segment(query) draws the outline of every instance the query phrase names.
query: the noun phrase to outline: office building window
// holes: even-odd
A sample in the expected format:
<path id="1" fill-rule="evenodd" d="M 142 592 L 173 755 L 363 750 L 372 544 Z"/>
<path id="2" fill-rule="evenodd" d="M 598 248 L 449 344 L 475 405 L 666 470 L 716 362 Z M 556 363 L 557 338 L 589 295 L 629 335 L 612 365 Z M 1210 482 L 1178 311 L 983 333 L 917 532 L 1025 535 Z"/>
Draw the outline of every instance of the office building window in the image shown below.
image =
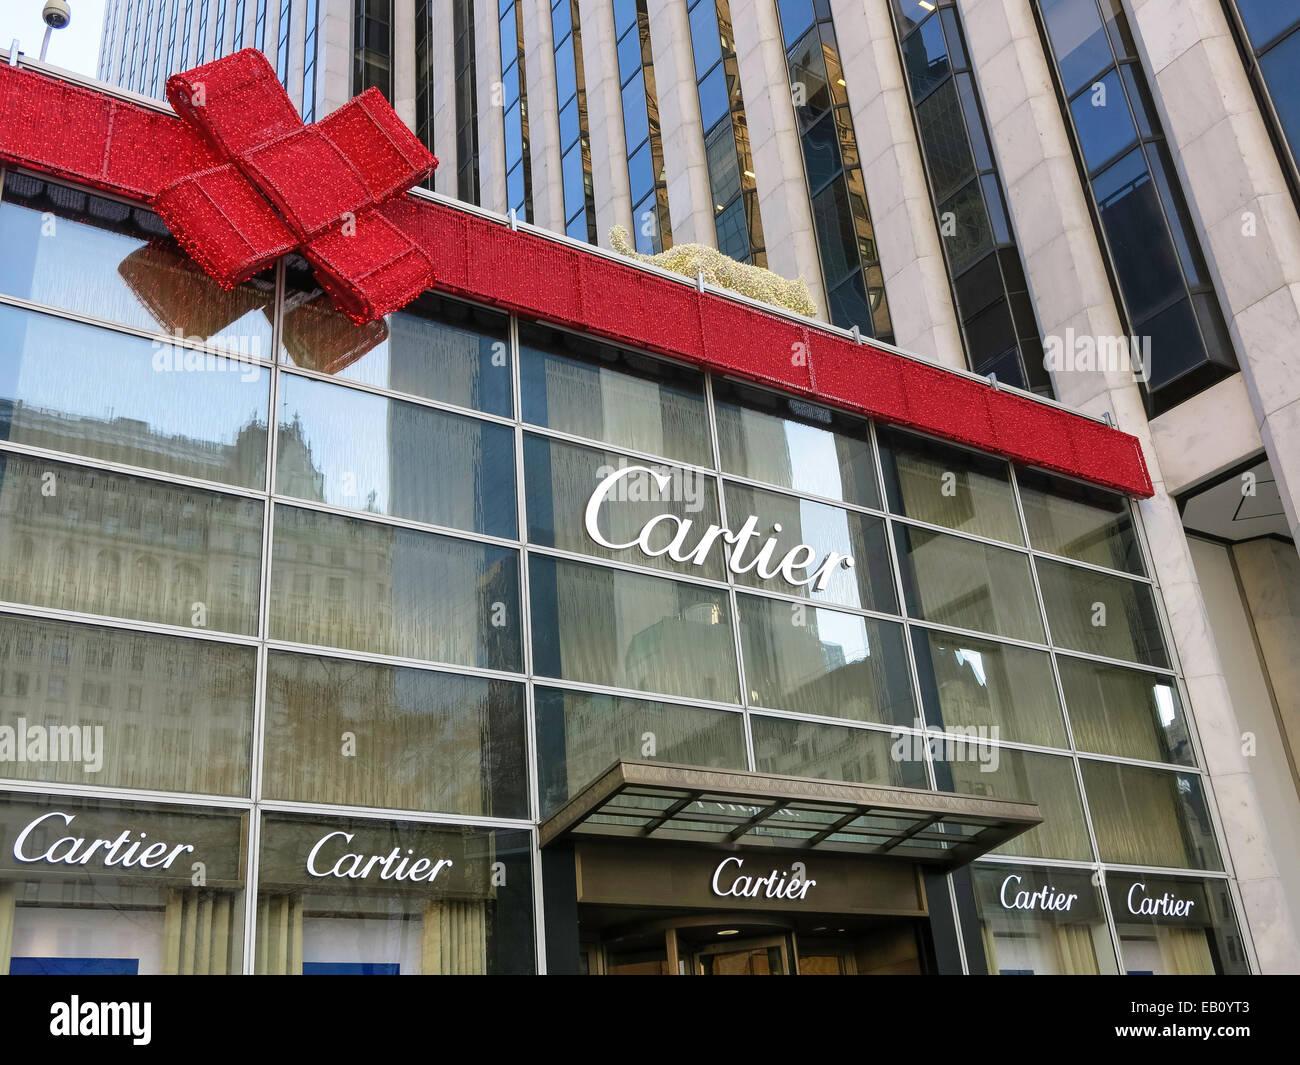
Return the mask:
<path id="1" fill-rule="evenodd" d="M 529 144 L 527 99 L 522 10 L 518 0 L 498 0 L 502 77 L 502 106 L 504 110 L 504 126 L 507 210 L 514 210 L 521 220 L 530 221 L 532 217 L 532 180 Z"/>
<path id="2" fill-rule="evenodd" d="M 828 7 L 815 12 L 811 0 L 786 0 L 778 5 L 789 72 L 828 304 L 826 313 L 834 324 L 847 328 L 857 325 L 862 333 L 892 342 L 893 330 L 856 141 L 834 29 Z"/>
<path id="3" fill-rule="evenodd" d="M 215 17 L 214 27 L 213 58 L 220 58 L 224 53 L 225 29 L 227 9 L 227 0 L 218 0 Z M 202 46 L 196 51 L 196 60 L 200 62 L 204 59 Z"/>
<path id="4" fill-rule="evenodd" d="M 1300 200 L 1300 76 L 1300 4 L 1276 0 L 1224 0 L 1252 82 L 1261 101 L 1261 109 L 1270 125 L 1280 150 L 1279 155 L 1296 195 Z"/>
<path id="5" fill-rule="evenodd" d="M 1142 383 L 1150 417 L 1158 414 L 1236 371 L 1235 359 L 1222 314 L 1141 67 L 1130 26 L 1119 0 L 1039 0 L 1038 4 L 1059 89 L 1066 102 L 1064 110 L 1099 223 L 1101 240 L 1129 328 L 1142 352 Z"/>
<path id="6" fill-rule="evenodd" d="M 318 32 L 318 0 L 307 0 L 305 28 L 304 63 L 301 110 L 304 121 L 309 123 L 315 121 L 316 114 L 317 64 Z"/>
<path id="7" fill-rule="evenodd" d="M 414 17 L 416 113 L 415 132 L 423 144 L 432 151 L 434 147 L 433 108 L 434 104 L 433 11 L 432 0 L 417 0 Z M 433 188 L 433 178 L 432 174 L 424 183 L 424 187 Z"/>
<path id="8" fill-rule="evenodd" d="M 728 0 L 696 0 L 688 12 L 718 249 L 732 258 L 766 268 L 767 261 L 736 55 Z"/>
<path id="9" fill-rule="evenodd" d="M 155 73 L 154 95 L 158 95 L 161 85 L 165 84 L 165 79 L 173 70 L 177 69 L 176 62 L 177 30 L 180 19 L 180 0 L 173 0 L 168 21 L 168 42 L 165 62 L 160 64 Z M 187 17 L 191 12 L 187 9 L 185 13 Z"/>
<path id="10" fill-rule="evenodd" d="M 196 57 L 200 62 L 205 55 L 206 45 L 207 27 L 209 8 L 209 0 L 200 0 L 196 42 Z M 221 26 L 223 15 L 219 10 L 217 22 L 214 32 L 216 36 L 216 44 L 219 48 L 221 37 Z M 183 63 L 179 69 L 187 69 L 189 64 Z"/>
<path id="11" fill-rule="evenodd" d="M 232 52 L 242 49 L 244 45 L 245 0 L 235 0 L 234 17 L 234 22 L 231 48 Z"/>
<path id="12" fill-rule="evenodd" d="M 455 105 L 457 177 L 457 198 L 477 205 L 480 201 L 479 153 L 475 31 L 474 27 L 474 0 L 453 0 L 454 65 L 455 69 Z"/>
<path id="13" fill-rule="evenodd" d="M 559 117 L 562 186 L 564 203 L 565 231 L 572 238 L 593 243 L 597 241 L 590 146 L 587 117 L 585 83 L 578 4 L 576 0 L 554 0 L 551 10 Z"/>
<path id="14" fill-rule="evenodd" d="M 916 0 L 892 0 L 893 21 L 929 187 L 970 369 L 1013 386 L 1050 395 L 1053 387 L 1043 360 L 1043 347 L 1015 236 L 1010 227 L 1006 203 L 965 42 L 959 8 L 952 2 L 918 4 Z"/>
<path id="15" fill-rule="evenodd" d="M 370 87 L 377 87 L 391 103 L 393 96 L 393 74 L 392 65 L 393 43 L 393 0 L 356 0 L 356 33 L 352 90 L 355 97 Z"/>
<path id="16" fill-rule="evenodd" d="M 267 0 L 257 0 L 254 29 L 254 47 L 265 52 L 266 12 Z"/>
<path id="17" fill-rule="evenodd" d="M 278 80 L 287 88 L 291 37 L 292 9 L 292 0 L 281 0 L 277 28 L 276 71 Z"/>
<path id="18" fill-rule="evenodd" d="M 673 245 L 648 15 L 645 0 L 614 0 L 613 8 L 627 160 L 634 227 L 634 239 L 637 250 L 650 255 Z"/>

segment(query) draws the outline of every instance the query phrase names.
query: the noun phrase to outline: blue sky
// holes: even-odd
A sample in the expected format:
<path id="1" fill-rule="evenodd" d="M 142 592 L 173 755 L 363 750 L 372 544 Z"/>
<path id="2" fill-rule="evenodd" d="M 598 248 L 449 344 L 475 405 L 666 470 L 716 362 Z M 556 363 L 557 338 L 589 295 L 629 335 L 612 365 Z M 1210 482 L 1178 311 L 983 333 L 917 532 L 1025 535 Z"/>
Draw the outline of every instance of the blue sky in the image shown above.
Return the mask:
<path id="1" fill-rule="evenodd" d="M 109 0 L 68 0 L 72 13 L 70 25 L 53 33 L 47 60 L 53 64 L 91 77 L 95 77 L 105 9 Z M 45 28 L 41 15 L 45 0 L 0 0 L 0 47 L 8 50 L 16 37 L 22 51 L 34 57 L 39 55 Z"/>

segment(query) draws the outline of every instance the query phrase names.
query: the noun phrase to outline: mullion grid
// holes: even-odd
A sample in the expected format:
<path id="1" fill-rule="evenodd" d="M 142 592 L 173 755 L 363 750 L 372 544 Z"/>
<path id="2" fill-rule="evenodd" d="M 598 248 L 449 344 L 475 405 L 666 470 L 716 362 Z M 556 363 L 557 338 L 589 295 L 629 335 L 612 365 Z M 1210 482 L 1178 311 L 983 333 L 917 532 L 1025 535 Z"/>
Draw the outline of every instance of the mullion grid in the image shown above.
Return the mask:
<path id="1" fill-rule="evenodd" d="M 259 576 L 257 633 L 252 637 L 185 630 L 178 627 L 137 622 L 124 618 L 102 618 L 20 604 L 4 604 L 6 614 L 92 622 L 123 630 L 152 632 L 257 647 L 249 796 L 243 797 L 31 782 L 6 780 L 4 788 L 18 792 L 45 790 L 72 796 L 144 800 L 245 810 L 250 814 L 245 895 L 245 972 L 252 972 L 255 962 L 257 867 L 261 810 L 288 809 L 325 816 L 352 815 L 455 825 L 485 825 L 529 831 L 533 838 L 534 948 L 538 969 L 545 971 L 545 960 L 540 855 L 535 844 L 540 811 L 535 706 L 535 685 L 568 690 L 610 693 L 631 698 L 738 713 L 744 718 L 747 765 L 755 767 L 750 711 L 764 715 L 763 707 L 752 707 L 747 693 L 737 606 L 737 594 L 765 595 L 765 591 L 740 585 L 728 568 L 726 583 L 696 578 L 696 582 L 727 588 L 741 701 L 739 706 L 716 703 L 540 676 L 533 672 L 531 618 L 528 582 L 528 553 L 555 554 L 549 549 L 527 546 L 523 445 L 525 431 L 563 440 L 569 437 L 523 421 L 519 320 L 510 315 L 508 339 L 512 362 L 512 419 L 516 473 L 515 485 L 519 541 L 509 545 L 516 548 L 520 577 L 520 628 L 524 673 L 518 674 L 446 663 L 415 662 L 390 656 L 338 648 L 310 647 L 272 638 L 269 631 L 271 581 L 276 503 L 294 505 L 303 501 L 277 495 L 273 490 L 278 446 L 278 398 L 281 373 L 296 373 L 281 357 L 285 302 L 285 266 L 282 260 L 276 267 L 271 373 L 266 467 L 261 490 L 232 491 L 229 485 L 202 485 L 214 492 L 262 499 L 263 507 L 263 544 Z M 343 807 L 330 804 L 268 800 L 263 793 L 262 773 L 266 739 L 266 673 L 270 650 L 295 651 L 465 675 L 492 676 L 524 684 L 528 764 L 525 768 L 529 817 L 526 821 L 436 812 Z M 883 520 L 900 616 L 844 608 L 801 597 L 770 593 L 768 597 L 885 620 L 903 626 L 912 698 L 921 729 L 819 717 L 778 710 L 765 715 L 874 731 L 929 736 L 911 632 L 937 627 L 907 615 L 900 561 L 893 540 L 893 526 L 916 524 L 891 513 L 806 495 L 795 490 L 754 482 L 766 489 L 875 516 Z M 1094 861 L 1088 863 L 1027 857 L 993 856 L 976 860 L 1092 869 L 1105 876 L 1080 768 L 1080 759 L 1123 764 L 1150 764 L 1078 750 L 1074 740 L 1041 591 L 1038 585 L 1035 559 L 1042 553 L 1027 547 L 1020 550 L 1029 557 L 1040 612 L 1057 692 L 1071 747 L 1067 751 L 1014 742 L 991 745 L 1071 757 Z M 1165 771 L 1196 774 L 1202 782 L 1223 870 L 1163 869 L 1152 866 L 1133 869 L 1209 880 L 1233 878 L 1231 857 L 1223 841 L 1222 825 L 1204 764 L 1203 755 L 1161 597 L 1153 595 L 1171 670 L 1145 670 L 1174 678 L 1196 757 L 1196 766 L 1149 765 Z M 725 493 L 726 475 L 722 474 L 712 376 L 703 378 L 712 468 L 694 467 L 717 484 L 720 520 L 726 526 Z M 874 421 L 868 421 L 874 475 L 884 504 L 881 452 Z M 1140 513 L 1127 502 L 1147 573 L 1154 572 Z M 1008 466 L 1022 534 L 1027 545 L 1031 543 L 1013 463 Z M 582 562 L 674 579 L 677 575 L 582 556 Z M 91 468 L 115 469 L 115 465 L 49 451 L 50 457 Z M 1122 966 L 1115 920 L 1103 884 L 1101 892 L 1113 945 Z M 929 742 L 922 743 L 927 776 L 932 788 L 938 784 Z M 169 483 L 183 480 L 153 470 L 140 469 L 138 475 Z M 1240 894 L 1234 885 L 1230 888 L 1236 917 L 1241 911 Z M 373 521 L 379 517 L 337 509 L 356 520 Z M 487 538 L 454 530 L 439 534 L 478 540 Z M 398 393 L 374 387 L 367 389 L 397 400 L 407 398 Z M 1241 937 L 1253 965 L 1255 956 L 1247 935 Z M 586 441 L 607 450 L 620 450 L 603 441 Z M 22 448 L 23 453 L 46 455 L 45 449 Z M 1100 661 L 1097 657 L 1074 651 L 1070 656 Z M 466 417 L 479 417 L 479 412 L 455 408 Z M 1002 640 L 993 634 L 971 633 L 983 639 Z M 499 424 L 508 420 L 491 416 L 479 419 Z M 677 460 L 658 460 L 676 466 L 684 465 Z M 955 888 L 948 876 L 950 896 L 955 897 Z M 1144 580 L 1158 593 L 1154 578 Z M 965 944 L 958 943 L 965 965 Z M 113 330 L 114 323 L 94 322 Z M 1138 668 L 1135 663 L 1115 663 Z M 964 534 L 944 529 L 961 538 Z M 979 542 L 984 538 L 964 537 Z"/>

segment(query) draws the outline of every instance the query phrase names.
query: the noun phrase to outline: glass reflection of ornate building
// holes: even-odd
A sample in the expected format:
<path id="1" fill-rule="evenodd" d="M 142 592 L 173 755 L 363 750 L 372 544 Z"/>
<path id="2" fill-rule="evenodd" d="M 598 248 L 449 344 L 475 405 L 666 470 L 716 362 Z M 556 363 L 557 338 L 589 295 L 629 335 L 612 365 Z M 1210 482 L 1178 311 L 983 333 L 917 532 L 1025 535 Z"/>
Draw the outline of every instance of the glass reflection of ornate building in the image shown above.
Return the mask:
<path id="1" fill-rule="evenodd" d="M 1122 0 L 998 0 L 1030 100 L 990 99 L 982 74 L 1008 43 L 972 26 L 975 3 L 632 3 L 487 6 L 417 3 L 428 84 L 417 85 L 394 7 L 371 3 L 347 75 L 313 65 L 311 103 L 318 118 L 346 98 L 356 77 L 415 109 L 443 161 L 434 188 L 578 240 L 622 223 L 644 252 L 702 240 L 809 281 L 827 325 L 893 341 L 929 360 L 1114 418 L 1146 443 L 1157 493 L 1143 502 L 594 336 L 434 290 L 379 323 L 357 328 L 336 313 L 296 255 L 229 292 L 208 282 L 145 207 L 16 168 L 0 174 L 0 967 L 14 973 L 1239 973 L 1295 969 L 1300 908 L 1290 674 L 1297 607 L 1285 376 L 1267 291 L 1238 292 L 1218 224 L 1244 207 L 1213 196 L 1196 161 L 1212 148 L 1178 107 L 1179 59 L 1152 53 L 1153 29 Z M 247 44 L 275 50 L 292 97 L 306 104 L 307 41 L 352 37 L 352 4 L 224 5 L 225 23 L 177 39 L 185 64 Z M 1289 129 L 1279 62 L 1293 30 L 1241 0 L 1213 5 L 1257 60 L 1241 77 L 1258 106 L 1228 120 Z M 1066 333 L 1151 336 L 1153 373 L 1143 381 L 1042 362 Z M 111 4 L 104 74 L 130 86 L 135 25 Z M 1041 159 L 1013 129 L 1022 105 L 1046 123 Z M 815 588 L 777 565 L 838 559 Z M 1288 194 L 1269 200 L 1271 227 L 1299 227 Z M 638 467 L 592 512 L 595 485 L 624 467 Z M 1133 271 L 1134 241 L 1162 256 L 1161 270 Z M 750 895 L 733 855 L 772 878 Z M 516 79 L 499 108 L 488 87 L 503 70 Z"/>

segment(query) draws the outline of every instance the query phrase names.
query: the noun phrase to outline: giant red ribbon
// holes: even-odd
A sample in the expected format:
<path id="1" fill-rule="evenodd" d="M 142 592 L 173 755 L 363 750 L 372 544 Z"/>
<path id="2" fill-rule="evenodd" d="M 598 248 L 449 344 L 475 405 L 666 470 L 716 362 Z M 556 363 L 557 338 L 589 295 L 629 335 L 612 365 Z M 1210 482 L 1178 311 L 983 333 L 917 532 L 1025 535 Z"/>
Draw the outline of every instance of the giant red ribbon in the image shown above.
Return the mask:
<path id="1" fill-rule="evenodd" d="M 405 125 L 377 89 L 366 90 L 317 124 L 305 125 L 262 52 L 246 49 L 167 79 L 167 96 L 180 118 L 200 135 L 221 162 L 187 171 L 157 192 L 151 202 L 178 240 L 211 277 L 227 287 L 249 278 L 287 252 L 300 249 L 336 305 L 357 324 L 373 321 L 400 307 L 434 284 L 434 267 L 427 253 L 388 219 L 385 207 L 430 174 L 438 162 Z"/>

